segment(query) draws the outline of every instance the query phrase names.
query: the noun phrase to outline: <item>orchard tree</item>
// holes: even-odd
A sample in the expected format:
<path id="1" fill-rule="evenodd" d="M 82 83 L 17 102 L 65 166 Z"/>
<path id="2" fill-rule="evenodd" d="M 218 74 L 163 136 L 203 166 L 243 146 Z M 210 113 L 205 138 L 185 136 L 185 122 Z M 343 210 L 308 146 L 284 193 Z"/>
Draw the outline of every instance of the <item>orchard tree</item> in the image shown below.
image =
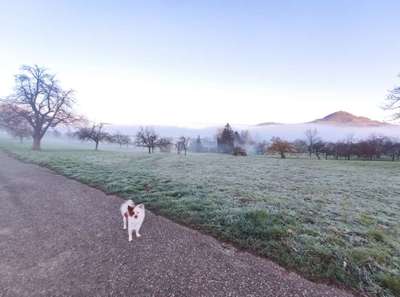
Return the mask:
<path id="1" fill-rule="evenodd" d="M 15 76 L 15 82 L 14 93 L 3 100 L 11 109 L 15 116 L 25 119 L 32 129 L 32 135 L 33 141 L 32 150 L 41 150 L 41 141 L 49 128 L 54 128 L 61 124 L 70 124 L 78 120 L 72 110 L 75 101 L 73 96 L 74 92 L 70 89 L 63 89 L 60 85 L 55 75 L 48 72 L 44 67 L 34 66 L 22 66 L 21 73 Z"/>
<path id="2" fill-rule="evenodd" d="M 186 157 L 187 154 L 187 152 L 189 145 L 190 139 L 189 137 L 181 136 L 177 142 L 176 145 L 178 155 L 179 154 L 183 151 Z"/>
<path id="3" fill-rule="evenodd" d="M 110 142 L 114 143 L 119 144 L 120 147 L 122 147 L 122 145 L 126 145 L 127 146 L 131 143 L 131 139 L 130 139 L 129 135 L 125 135 L 118 132 L 116 133 L 111 135 Z"/>
<path id="4" fill-rule="evenodd" d="M 280 139 L 282 138 L 277 137 L 273 137 L 271 140 L 271 145 L 268 147 L 267 152 L 270 153 L 279 153 L 282 159 L 285 159 L 287 153 L 293 153 L 296 151 L 295 150 L 292 144 L 285 140 Z"/>
<path id="5" fill-rule="evenodd" d="M 305 132 L 307 148 L 308 148 L 309 157 L 311 160 L 312 155 L 315 151 L 315 147 L 318 142 L 320 142 L 320 138 L 318 137 L 318 133 L 317 129 L 309 129 Z M 319 158 L 319 156 L 317 153 L 317 157 Z"/>
<path id="6" fill-rule="evenodd" d="M 141 147 L 145 147 L 149 150 L 148 151 L 149 154 L 154 153 L 154 149 L 157 145 L 157 141 L 159 137 L 156 133 L 153 128 L 149 127 L 140 127 L 140 128 L 136 135 L 136 140 L 135 142 L 137 146 Z"/>
<path id="7" fill-rule="evenodd" d="M 18 138 L 22 143 L 24 138 L 28 138 L 32 136 L 32 129 L 28 122 L 22 117 L 18 114 L 14 112 L 14 107 L 12 107 L 8 104 L 2 104 L 0 107 L 0 128 L 4 130 L 12 136 Z"/>
<path id="8" fill-rule="evenodd" d="M 156 146 L 158 146 L 161 152 L 171 152 L 171 151 L 173 147 L 173 143 L 171 139 L 169 138 L 159 138 L 157 141 Z"/>
<path id="9" fill-rule="evenodd" d="M 203 152 L 204 150 L 204 149 L 201 138 L 200 139 L 200 135 L 198 135 L 198 136 L 194 142 L 192 143 L 191 147 L 194 152 Z"/>
<path id="10" fill-rule="evenodd" d="M 91 127 L 84 127 L 80 128 L 75 132 L 75 136 L 79 139 L 83 141 L 93 141 L 95 144 L 95 150 L 98 150 L 99 143 L 106 141 L 111 141 L 111 136 L 109 133 L 102 131 L 103 127 L 104 127 L 104 123 L 99 123 L 101 124 L 95 124 Z"/>

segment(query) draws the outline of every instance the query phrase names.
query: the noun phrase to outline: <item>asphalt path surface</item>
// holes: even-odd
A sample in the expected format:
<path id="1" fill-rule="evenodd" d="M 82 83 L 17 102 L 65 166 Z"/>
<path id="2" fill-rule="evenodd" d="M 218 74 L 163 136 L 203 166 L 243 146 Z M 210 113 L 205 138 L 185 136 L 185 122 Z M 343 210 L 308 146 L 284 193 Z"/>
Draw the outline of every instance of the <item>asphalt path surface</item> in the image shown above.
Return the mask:
<path id="1" fill-rule="evenodd" d="M 123 200 L 57 174 L 47 169 L 35 165 L 22 163 L 0 152 L 0 295 L 9 297 L 40 296 L 161 296 L 269 296 L 346 297 L 354 295 L 335 287 L 311 282 L 292 272 L 287 271 L 273 262 L 236 249 L 213 238 L 153 214 L 148 211 L 141 231 L 142 237 L 129 242 L 127 231 L 123 230 L 119 207 Z"/>

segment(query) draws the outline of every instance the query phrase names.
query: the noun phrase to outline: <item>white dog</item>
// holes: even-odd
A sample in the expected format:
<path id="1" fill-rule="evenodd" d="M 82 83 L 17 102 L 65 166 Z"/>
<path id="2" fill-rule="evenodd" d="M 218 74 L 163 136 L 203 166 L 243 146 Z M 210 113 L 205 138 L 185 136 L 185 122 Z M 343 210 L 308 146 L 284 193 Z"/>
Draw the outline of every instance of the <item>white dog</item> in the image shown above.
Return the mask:
<path id="1" fill-rule="evenodd" d="M 137 238 L 141 236 L 139 232 L 144 220 L 145 216 L 145 209 L 144 204 L 140 204 L 135 206 L 134 202 L 132 200 L 128 200 L 122 204 L 120 208 L 121 214 L 123 218 L 123 228 L 124 230 L 128 228 L 128 231 L 129 241 L 132 241 L 132 234 L 134 230 Z"/>

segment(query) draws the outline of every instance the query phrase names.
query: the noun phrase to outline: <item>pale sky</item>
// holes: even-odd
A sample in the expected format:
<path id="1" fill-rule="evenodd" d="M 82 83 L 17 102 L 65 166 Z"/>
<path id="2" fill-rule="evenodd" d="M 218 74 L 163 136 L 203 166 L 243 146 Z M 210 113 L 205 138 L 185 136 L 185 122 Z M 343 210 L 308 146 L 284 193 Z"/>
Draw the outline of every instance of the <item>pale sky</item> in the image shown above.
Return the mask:
<path id="1" fill-rule="evenodd" d="M 309 121 L 339 110 L 343 110 L 379 120 L 388 120 L 390 114 L 380 109 L 388 89 L 400 83 L 400 32 L 400 1 L 226 1 L 0 1 L 0 96 L 8 95 L 12 90 L 14 76 L 22 64 L 39 64 L 55 72 L 64 87 L 76 90 L 77 111 L 87 116 L 90 120 L 121 124 L 204 126 L 230 122 L 236 124 L 253 124 L 270 121 L 293 123 Z"/>

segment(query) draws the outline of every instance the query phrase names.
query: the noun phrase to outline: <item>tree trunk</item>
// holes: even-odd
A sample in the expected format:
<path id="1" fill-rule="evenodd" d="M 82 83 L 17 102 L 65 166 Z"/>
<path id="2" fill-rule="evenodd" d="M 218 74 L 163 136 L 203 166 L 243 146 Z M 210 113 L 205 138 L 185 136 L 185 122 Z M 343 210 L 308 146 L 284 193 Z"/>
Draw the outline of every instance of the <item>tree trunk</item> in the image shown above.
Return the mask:
<path id="1" fill-rule="evenodd" d="M 286 158 L 285 154 L 283 152 L 279 153 L 281 154 L 281 158 L 284 159 Z"/>
<path id="2" fill-rule="evenodd" d="M 97 140 L 95 143 L 95 149 L 97 152 L 99 143 Z"/>
<path id="3" fill-rule="evenodd" d="M 33 141 L 32 150 L 36 150 L 37 151 L 41 150 L 41 142 L 42 136 L 41 138 L 40 133 L 35 133 L 33 136 Z"/>
<path id="4" fill-rule="evenodd" d="M 151 146 L 148 146 L 148 153 L 151 154 Z"/>

